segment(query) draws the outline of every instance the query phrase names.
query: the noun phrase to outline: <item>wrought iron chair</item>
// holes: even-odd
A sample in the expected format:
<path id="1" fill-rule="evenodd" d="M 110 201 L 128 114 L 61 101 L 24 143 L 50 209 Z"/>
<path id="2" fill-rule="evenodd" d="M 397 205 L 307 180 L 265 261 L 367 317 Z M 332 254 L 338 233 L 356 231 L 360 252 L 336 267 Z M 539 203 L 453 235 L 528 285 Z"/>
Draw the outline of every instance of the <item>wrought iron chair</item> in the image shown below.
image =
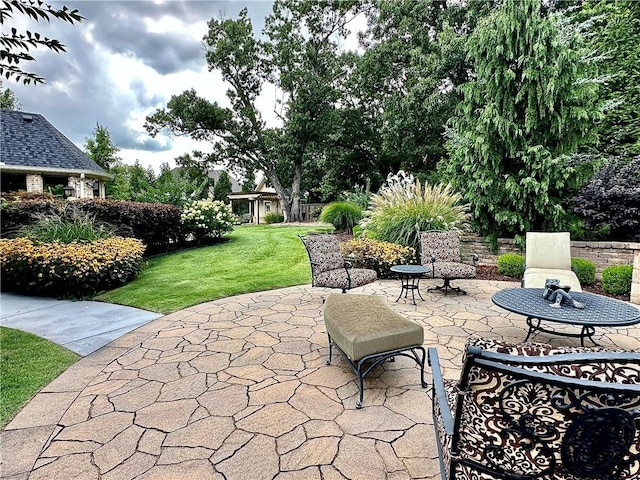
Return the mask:
<path id="1" fill-rule="evenodd" d="M 450 283 L 452 279 L 475 278 L 476 274 L 476 269 L 475 264 L 479 257 L 475 254 L 472 256 L 473 264 L 471 265 L 461 262 L 460 245 L 460 238 L 458 233 L 454 231 L 426 231 L 420 233 L 421 257 L 421 263 L 431 268 L 432 278 L 442 278 L 444 281 L 443 285 L 430 288 L 427 291 L 436 290 L 444 290 L 445 295 L 449 289 L 456 291 L 459 295 L 467 293 L 459 287 L 453 287 Z"/>
<path id="2" fill-rule="evenodd" d="M 472 337 L 467 343 L 461 376 L 458 381 L 443 380 L 436 349 L 429 349 L 429 361 L 433 374 L 433 416 L 443 480 L 466 479 L 612 480 L 640 479 L 640 353 L 589 348 L 554 347 L 540 344 L 512 344 Z"/>
<path id="3" fill-rule="evenodd" d="M 377 280 L 377 273 L 374 269 L 354 268 L 351 262 L 345 260 L 341 252 L 338 238 L 331 234 L 309 234 L 307 235 L 299 235 L 307 251 L 311 264 L 312 286 L 319 287 L 340 288 L 344 294 L 349 289 L 361 286 Z"/>
<path id="4" fill-rule="evenodd" d="M 562 285 L 569 285 L 572 291 L 582 291 L 579 280 L 571 265 L 571 248 L 569 232 L 526 232 L 525 270 L 522 280 L 522 286 L 528 288 L 544 288 L 546 279 L 558 279 Z"/>

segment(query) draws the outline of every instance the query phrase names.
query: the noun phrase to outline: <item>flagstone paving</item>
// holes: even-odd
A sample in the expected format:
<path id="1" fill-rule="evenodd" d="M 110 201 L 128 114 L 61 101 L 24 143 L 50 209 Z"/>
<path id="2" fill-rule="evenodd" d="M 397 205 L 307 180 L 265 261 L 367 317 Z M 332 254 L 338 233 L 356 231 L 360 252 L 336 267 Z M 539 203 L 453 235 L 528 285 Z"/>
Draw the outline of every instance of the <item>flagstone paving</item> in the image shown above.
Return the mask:
<path id="1" fill-rule="evenodd" d="M 136 329 L 76 363 L 39 393 L 1 433 L 1 477 L 8 479 L 226 479 L 230 480 L 293 479 L 438 479 L 439 471 L 431 417 L 431 388 L 423 389 L 415 362 L 402 356 L 375 369 L 365 381 L 364 409 L 354 409 L 358 391 L 353 372 L 339 354 L 326 366 L 327 338 L 322 316 L 323 300 L 331 291 L 303 286 L 224 299 L 195 306 L 163 317 Z M 524 318 L 495 307 L 489 299 L 495 291 L 517 284 L 486 281 L 459 282 L 468 292 L 467 297 L 425 292 L 416 306 L 403 299 L 396 303 L 400 282 L 386 279 L 353 291 L 387 296 L 392 308 L 425 326 L 425 346 L 437 346 L 446 378 L 458 378 L 465 339 L 472 333 L 521 342 L 526 332 Z M 640 328 L 630 327 L 597 331 L 596 338 L 604 345 L 640 350 Z M 534 340 L 558 344 L 574 344 L 574 339 L 538 334 Z"/>

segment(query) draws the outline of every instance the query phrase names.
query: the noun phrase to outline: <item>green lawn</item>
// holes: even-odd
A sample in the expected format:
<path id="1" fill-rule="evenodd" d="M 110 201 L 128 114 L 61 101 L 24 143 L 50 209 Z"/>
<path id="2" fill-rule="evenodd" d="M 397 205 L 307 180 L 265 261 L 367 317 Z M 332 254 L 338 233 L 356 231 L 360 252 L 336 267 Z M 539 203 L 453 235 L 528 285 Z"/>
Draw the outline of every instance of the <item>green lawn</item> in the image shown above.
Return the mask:
<path id="1" fill-rule="evenodd" d="M 239 226 L 228 236 L 229 242 L 169 254 L 149 259 L 141 275 L 123 287 L 98 295 L 95 300 L 131 306 L 166 314 L 186 307 L 221 298 L 244 293 L 267 290 L 303 284 L 311 282 L 310 266 L 306 251 L 297 235 L 308 232 L 310 227 L 264 226 Z"/>
<path id="2" fill-rule="evenodd" d="M 0 326 L 0 428 L 4 427 L 15 415 L 25 403 L 35 395 L 39 390 L 50 382 L 78 359 L 78 355 L 49 341 L 28 333 Z"/>

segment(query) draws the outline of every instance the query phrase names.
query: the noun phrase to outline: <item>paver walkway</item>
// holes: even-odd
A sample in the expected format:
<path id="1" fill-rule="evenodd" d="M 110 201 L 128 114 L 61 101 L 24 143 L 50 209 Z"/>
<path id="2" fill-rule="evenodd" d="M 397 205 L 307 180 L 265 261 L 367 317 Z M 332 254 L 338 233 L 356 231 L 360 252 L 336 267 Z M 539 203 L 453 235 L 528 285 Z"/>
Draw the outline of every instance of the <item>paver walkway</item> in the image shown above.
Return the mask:
<path id="1" fill-rule="evenodd" d="M 339 355 L 326 367 L 327 341 L 322 314 L 322 300 L 330 291 L 304 286 L 224 299 L 192 307 L 150 322 L 78 362 L 41 391 L 3 431 L 0 438 L 2 479 L 226 479 L 230 480 L 293 479 L 438 479 L 439 472 L 431 418 L 430 389 L 421 389 L 416 364 L 405 357 L 382 365 L 367 378 L 363 409 L 355 410 L 357 387 L 352 371 Z M 353 291 L 386 295 L 394 309 L 425 326 L 425 345 L 438 347 L 447 378 L 458 378 L 464 342 L 471 333 L 521 342 L 527 330 L 523 318 L 493 306 L 489 297 L 500 288 L 517 286 L 511 283 L 480 281 L 458 282 L 470 293 L 465 297 L 426 292 L 429 280 L 423 289 L 425 300 L 414 307 L 409 301 L 394 303 L 400 288 L 399 282 L 387 279 Z M 596 331 L 601 344 L 640 350 L 640 329 L 636 327 Z M 575 344 L 573 339 L 538 335 L 534 340 L 562 344 Z"/>

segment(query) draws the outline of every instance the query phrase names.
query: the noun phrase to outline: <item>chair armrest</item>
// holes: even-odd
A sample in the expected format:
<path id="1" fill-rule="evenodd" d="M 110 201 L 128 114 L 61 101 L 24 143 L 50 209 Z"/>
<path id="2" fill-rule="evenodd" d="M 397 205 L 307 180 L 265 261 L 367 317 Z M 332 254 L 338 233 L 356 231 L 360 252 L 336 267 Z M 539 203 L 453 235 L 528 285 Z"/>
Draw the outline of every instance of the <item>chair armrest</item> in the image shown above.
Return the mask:
<path id="1" fill-rule="evenodd" d="M 434 348 L 428 348 L 428 362 L 432 370 L 432 381 L 434 390 L 434 394 L 440 407 L 440 411 L 442 418 L 443 426 L 447 435 L 453 435 L 454 429 L 454 423 L 453 416 L 448 403 L 442 375 L 437 350 Z"/>

